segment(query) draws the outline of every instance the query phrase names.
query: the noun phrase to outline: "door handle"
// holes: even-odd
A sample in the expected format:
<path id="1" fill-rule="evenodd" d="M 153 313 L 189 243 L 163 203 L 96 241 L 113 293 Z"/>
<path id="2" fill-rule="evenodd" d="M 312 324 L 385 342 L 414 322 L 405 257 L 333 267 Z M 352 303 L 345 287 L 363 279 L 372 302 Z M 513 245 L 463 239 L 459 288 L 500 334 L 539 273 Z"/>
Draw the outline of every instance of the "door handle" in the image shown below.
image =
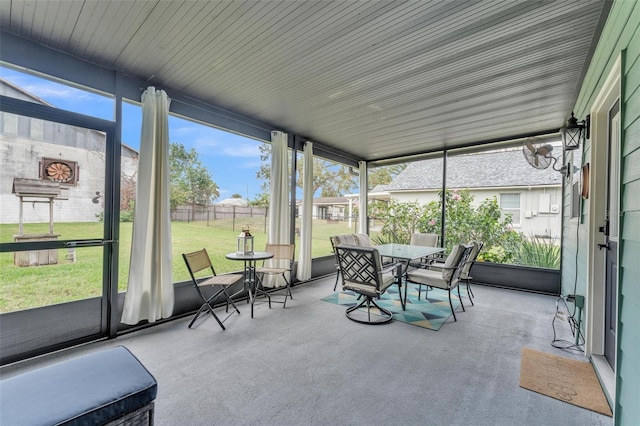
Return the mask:
<path id="1" fill-rule="evenodd" d="M 80 241 L 74 241 L 64 242 L 64 246 L 68 248 L 81 247 L 94 246 L 98 246 L 102 245 L 103 246 L 109 243 L 115 243 L 119 240 L 82 240 Z"/>
<path id="2" fill-rule="evenodd" d="M 598 246 L 599 250 L 606 249 L 608 250 L 609 248 L 609 244 L 608 242 L 603 244 L 598 244 Z"/>

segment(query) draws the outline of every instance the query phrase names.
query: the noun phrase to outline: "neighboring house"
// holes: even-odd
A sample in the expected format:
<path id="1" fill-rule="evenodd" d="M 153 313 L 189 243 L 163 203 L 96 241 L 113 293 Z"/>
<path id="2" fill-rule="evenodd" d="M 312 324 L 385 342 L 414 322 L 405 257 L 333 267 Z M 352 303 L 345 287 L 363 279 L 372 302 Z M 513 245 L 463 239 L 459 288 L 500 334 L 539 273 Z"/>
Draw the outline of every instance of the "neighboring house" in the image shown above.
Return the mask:
<path id="1" fill-rule="evenodd" d="M 220 201 L 216 203 L 216 205 L 225 206 L 230 206 L 245 207 L 249 205 L 248 200 L 243 198 L 228 198 Z"/>
<path id="2" fill-rule="evenodd" d="M 349 206 L 350 202 L 348 198 L 344 197 L 319 197 L 313 199 L 313 208 L 312 217 L 316 219 L 337 220 L 343 221 L 349 217 Z M 301 201 L 297 204 L 301 205 Z"/>
<path id="3" fill-rule="evenodd" d="M 528 235 L 542 236 L 559 239 L 561 228 L 562 188 L 562 174 L 551 167 L 542 170 L 536 169 L 529 165 L 523 156 L 521 147 L 496 151 L 447 156 L 447 188 L 454 191 L 468 188 L 474 199 L 473 204 L 477 206 L 486 199 L 495 197 L 503 213 L 512 215 L 513 227 Z M 442 157 L 409 163 L 406 167 L 390 184 L 374 188 L 369 198 L 384 199 L 386 193 L 391 200 L 401 202 L 416 202 L 423 204 L 438 200 L 442 189 L 442 176 L 443 162 Z"/>
<path id="4" fill-rule="evenodd" d="M 8 113 L 0 112 L 0 156 L 3 166 L 0 170 L 0 223 L 18 223 L 20 206 L 19 198 L 12 192 L 14 179 L 33 179 L 59 183 L 62 195 L 53 201 L 53 222 L 96 222 L 103 209 L 102 205 L 105 177 L 105 134 L 94 130 L 76 127 Z M 29 203 L 23 203 L 24 223 L 45 223 L 49 221 L 49 205 L 30 201 L 42 201 L 36 198 L 29 198 Z M 122 144 L 122 178 L 135 182 L 138 164 L 138 152 Z M 0 94 L 27 101 L 51 106 L 44 101 L 7 81 L 0 79 Z"/>

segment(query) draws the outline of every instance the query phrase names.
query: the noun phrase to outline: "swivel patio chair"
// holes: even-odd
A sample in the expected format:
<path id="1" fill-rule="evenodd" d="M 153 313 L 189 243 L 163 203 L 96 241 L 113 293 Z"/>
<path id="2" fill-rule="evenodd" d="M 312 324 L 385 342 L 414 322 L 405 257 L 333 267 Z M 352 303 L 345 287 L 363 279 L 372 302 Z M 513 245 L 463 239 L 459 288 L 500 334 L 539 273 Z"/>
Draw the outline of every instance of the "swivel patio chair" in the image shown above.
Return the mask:
<path id="1" fill-rule="evenodd" d="M 343 245 L 363 247 L 370 247 L 372 246 L 370 238 L 367 234 L 345 234 L 341 235 L 337 235 L 330 237 L 333 252 L 336 257 L 336 280 L 334 284 L 334 290 L 335 292 L 341 277 L 341 273 L 335 249 L 335 247 L 339 245 Z"/>
<path id="2" fill-rule="evenodd" d="M 470 254 L 472 247 L 471 245 L 467 246 L 462 244 L 458 244 L 453 247 L 441 271 L 422 269 L 418 269 L 412 270 L 407 273 L 407 282 L 412 282 L 419 285 L 419 290 L 418 299 L 420 299 L 420 294 L 422 286 L 426 286 L 425 299 L 429 288 L 437 288 L 447 290 L 448 294 L 450 307 L 455 321 L 457 321 L 451 298 L 451 291 L 457 287 L 458 295 L 463 311 L 465 310 L 460 294 L 459 287 L 460 275 L 465 264 Z"/>
<path id="3" fill-rule="evenodd" d="M 343 280 L 343 289 L 352 291 L 361 296 L 361 301 L 353 306 L 347 308 L 345 314 L 351 321 L 367 324 L 382 324 L 393 320 L 392 312 L 380 306 L 375 300 L 387 290 L 392 284 L 397 283 L 400 289 L 402 264 L 397 263 L 383 267 L 378 250 L 371 247 L 362 247 L 339 245 L 335 247 L 338 261 Z M 372 307 L 377 308 L 377 318 L 372 318 Z M 366 306 L 366 316 L 358 310 Z"/>
<path id="4" fill-rule="evenodd" d="M 230 302 L 237 314 L 241 314 L 227 291 L 230 286 L 242 279 L 242 275 L 234 274 L 217 275 L 211 262 L 207 252 L 204 248 L 201 250 L 182 254 L 184 260 L 188 269 L 193 283 L 202 302 L 201 306 L 188 326 L 190 329 L 201 314 L 208 312 L 214 317 L 222 329 L 225 330 L 223 323 L 235 312 L 230 313 L 221 321 L 215 313 L 213 309 L 213 304 L 220 295 L 224 295 L 226 300 L 226 311 L 228 314 L 228 307 Z M 214 293 L 207 297 L 202 290 L 207 287 L 214 289 Z"/>

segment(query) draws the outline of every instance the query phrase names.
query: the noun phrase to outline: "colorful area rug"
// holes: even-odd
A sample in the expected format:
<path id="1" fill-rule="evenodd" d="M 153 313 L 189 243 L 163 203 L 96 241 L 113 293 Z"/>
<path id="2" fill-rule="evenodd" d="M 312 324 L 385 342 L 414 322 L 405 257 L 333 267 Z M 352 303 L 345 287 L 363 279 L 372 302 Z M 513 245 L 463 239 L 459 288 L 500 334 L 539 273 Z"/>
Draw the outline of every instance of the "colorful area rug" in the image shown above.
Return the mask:
<path id="1" fill-rule="evenodd" d="M 575 360 L 546 353 L 523 347 L 521 357 L 520 386 L 527 389 L 609 416 L 613 416 L 611 410 L 591 363 Z"/>
<path id="2" fill-rule="evenodd" d="M 391 311 L 393 315 L 393 319 L 413 325 L 438 331 L 451 315 L 447 292 L 439 289 L 429 290 L 427 299 L 425 301 L 425 287 L 423 286 L 420 300 L 418 300 L 418 285 L 408 283 L 407 306 L 403 312 L 398 292 L 398 288 L 395 284 L 385 292 L 377 302 L 381 306 Z M 344 306 L 353 306 L 357 304 L 357 294 L 349 291 L 336 292 L 320 300 Z M 456 312 L 460 311 L 456 289 L 452 293 L 452 302 Z M 464 287 L 460 289 L 462 297 L 467 297 Z M 372 313 L 376 312 L 374 307 Z M 465 306 L 470 304 L 465 302 Z"/>

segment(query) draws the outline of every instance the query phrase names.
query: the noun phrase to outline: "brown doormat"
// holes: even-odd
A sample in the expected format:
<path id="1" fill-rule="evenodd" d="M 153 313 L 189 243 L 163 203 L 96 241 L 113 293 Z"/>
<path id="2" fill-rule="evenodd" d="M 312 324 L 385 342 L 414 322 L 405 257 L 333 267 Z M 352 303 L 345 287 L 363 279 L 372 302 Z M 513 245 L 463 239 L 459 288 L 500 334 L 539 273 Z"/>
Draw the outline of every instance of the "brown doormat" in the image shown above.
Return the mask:
<path id="1" fill-rule="evenodd" d="M 541 352 L 527 348 L 523 348 L 521 357 L 520 386 L 527 389 L 609 416 L 613 415 L 591 363 L 574 360 Z"/>

